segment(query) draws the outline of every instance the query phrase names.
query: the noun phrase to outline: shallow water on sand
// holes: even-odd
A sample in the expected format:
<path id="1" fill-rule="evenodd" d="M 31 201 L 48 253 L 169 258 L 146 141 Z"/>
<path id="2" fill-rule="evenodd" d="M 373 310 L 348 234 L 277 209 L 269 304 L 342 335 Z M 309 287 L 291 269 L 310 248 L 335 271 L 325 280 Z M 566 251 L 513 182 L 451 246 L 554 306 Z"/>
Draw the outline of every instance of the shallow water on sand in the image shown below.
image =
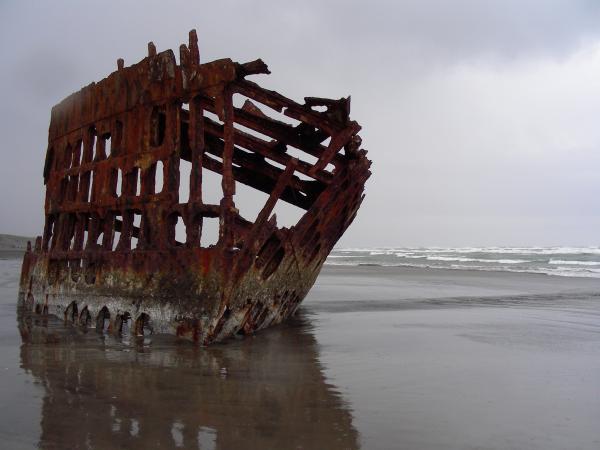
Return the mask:
<path id="1" fill-rule="evenodd" d="M 347 449 L 411 449 L 600 448 L 600 281 L 592 280 L 547 281 L 543 276 L 392 269 L 370 268 L 326 268 L 296 319 L 248 338 L 202 349 L 164 337 L 131 341 L 66 326 L 59 319 L 27 316 L 18 321 L 15 303 L 20 261 L 0 261 L 0 342 L 1 362 L 0 400 L 4 406 L 0 423 L 0 448 L 44 448 Z"/>

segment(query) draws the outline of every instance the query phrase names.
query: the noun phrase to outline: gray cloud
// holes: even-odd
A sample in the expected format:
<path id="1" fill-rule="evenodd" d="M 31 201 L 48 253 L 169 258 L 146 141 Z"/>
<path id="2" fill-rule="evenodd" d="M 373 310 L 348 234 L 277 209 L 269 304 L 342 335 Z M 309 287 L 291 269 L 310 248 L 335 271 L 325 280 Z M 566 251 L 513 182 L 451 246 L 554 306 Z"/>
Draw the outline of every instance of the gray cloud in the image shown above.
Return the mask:
<path id="1" fill-rule="evenodd" d="M 369 149 L 375 164 L 362 211 L 342 243 L 349 245 L 419 244 L 428 245 L 598 243 L 599 137 L 595 123 L 600 112 L 600 50 L 600 5 L 597 1 L 554 0 L 353 2 L 349 1 L 259 2 L 167 2 L 154 0 L 142 2 L 3 2 L 0 6 L 0 56 L 3 62 L 0 77 L 0 122 L 4 161 L 0 183 L 0 232 L 40 234 L 42 224 L 43 190 L 41 176 L 50 108 L 70 93 L 114 70 L 119 56 L 129 65 L 145 56 L 145 44 L 152 39 L 159 49 L 177 48 L 192 27 L 198 30 L 203 61 L 226 56 L 242 61 L 263 57 L 274 73 L 260 82 L 300 100 L 304 95 L 353 96 L 353 117 L 363 123 L 364 146 Z"/>

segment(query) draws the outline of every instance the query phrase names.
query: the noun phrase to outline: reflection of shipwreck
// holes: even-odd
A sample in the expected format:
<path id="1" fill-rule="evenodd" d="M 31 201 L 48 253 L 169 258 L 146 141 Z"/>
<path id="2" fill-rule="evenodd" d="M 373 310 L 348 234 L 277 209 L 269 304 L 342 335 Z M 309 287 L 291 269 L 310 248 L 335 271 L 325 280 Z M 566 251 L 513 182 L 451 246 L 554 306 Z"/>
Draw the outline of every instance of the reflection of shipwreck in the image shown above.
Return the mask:
<path id="1" fill-rule="evenodd" d="M 279 322 L 293 313 L 314 282 L 327 255 L 354 218 L 362 200 L 364 184 L 370 173 L 366 151 L 360 149 L 359 125 L 349 119 L 349 99 L 306 98 L 302 105 L 245 79 L 249 75 L 270 73 L 261 60 L 239 65 L 228 58 L 200 65 L 196 34 L 191 31 L 189 46 L 180 46 L 180 66 L 171 50 L 158 53 L 151 42 L 147 58 L 127 68 L 120 59 L 116 73 L 71 95 L 52 109 L 44 176 L 47 185 L 44 234 L 24 256 L 20 288 L 20 301 L 40 312 L 52 313 L 84 326 L 110 327 L 114 331 L 173 333 L 205 344 L 239 333 L 248 333 Z M 254 221 L 241 216 L 235 204 L 237 182 L 269 195 Z M 279 200 L 306 210 L 296 225 L 290 228 L 278 228 L 273 210 Z M 221 174 L 222 198 L 219 204 L 203 203 L 203 174 L 207 170 Z M 212 246 L 202 244 L 203 229 L 212 220 L 219 223 L 218 241 Z M 189 183 L 189 202 L 179 198 L 179 184 Z M 186 236 L 178 242 L 175 225 L 182 220 Z M 180 163 L 191 164 L 189 180 L 181 176 Z"/>
<path id="2" fill-rule="evenodd" d="M 191 345 L 168 345 L 169 339 L 156 338 L 153 346 L 131 345 L 126 353 L 118 336 L 100 335 L 63 327 L 59 320 L 27 314 L 18 322 L 23 342 L 20 349 L 20 365 L 34 380 L 43 394 L 40 420 L 32 415 L 30 424 L 42 426 L 37 447 L 45 449 L 119 448 L 136 449 L 170 448 L 231 449 L 356 449 L 360 447 L 358 434 L 353 425 L 352 412 L 345 399 L 323 374 L 315 337 L 303 323 L 294 319 L 292 325 L 270 330 L 253 339 L 236 340 L 233 345 L 209 347 L 200 352 Z"/>

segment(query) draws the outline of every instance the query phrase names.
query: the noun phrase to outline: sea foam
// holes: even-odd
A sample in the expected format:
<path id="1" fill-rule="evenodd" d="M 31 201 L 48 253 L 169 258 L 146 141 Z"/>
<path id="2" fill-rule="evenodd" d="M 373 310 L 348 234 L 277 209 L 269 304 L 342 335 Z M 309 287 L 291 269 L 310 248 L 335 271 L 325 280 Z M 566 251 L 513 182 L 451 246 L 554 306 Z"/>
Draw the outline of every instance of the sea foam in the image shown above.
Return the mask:
<path id="1" fill-rule="evenodd" d="M 343 265 L 365 265 L 398 266 L 425 268 L 523 272 L 562 276 L 593 277 L 600 277 L 600 247 L 571 247 L 565 246 L 543 247 L 437 247 L 397 247 L 344 248 L 334 249 L 326 264 Z"/>

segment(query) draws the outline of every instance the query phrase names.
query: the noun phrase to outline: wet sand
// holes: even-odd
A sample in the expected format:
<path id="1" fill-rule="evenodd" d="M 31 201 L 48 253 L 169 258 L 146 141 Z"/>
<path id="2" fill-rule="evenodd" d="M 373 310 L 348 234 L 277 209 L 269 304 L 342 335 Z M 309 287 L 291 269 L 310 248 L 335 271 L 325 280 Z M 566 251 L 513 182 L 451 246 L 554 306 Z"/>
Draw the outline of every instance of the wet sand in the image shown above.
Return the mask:
<path id="1" fill-rule="evenodd" d="M 600 280 L 564 278 L 541 275 L 369 267 L 326 267 L 296 318 L 285 324 L 246 338 L 202 349 L 161 336 L 134 342 L 62 325 L 62 321 L 33 316 L 18 321 L 15 304 L 20 261 L 0 260 L 0 350 L 2 358 L 0 441 L 4 448 L 63 448 L 340 449 L 600 449 Z"/>

